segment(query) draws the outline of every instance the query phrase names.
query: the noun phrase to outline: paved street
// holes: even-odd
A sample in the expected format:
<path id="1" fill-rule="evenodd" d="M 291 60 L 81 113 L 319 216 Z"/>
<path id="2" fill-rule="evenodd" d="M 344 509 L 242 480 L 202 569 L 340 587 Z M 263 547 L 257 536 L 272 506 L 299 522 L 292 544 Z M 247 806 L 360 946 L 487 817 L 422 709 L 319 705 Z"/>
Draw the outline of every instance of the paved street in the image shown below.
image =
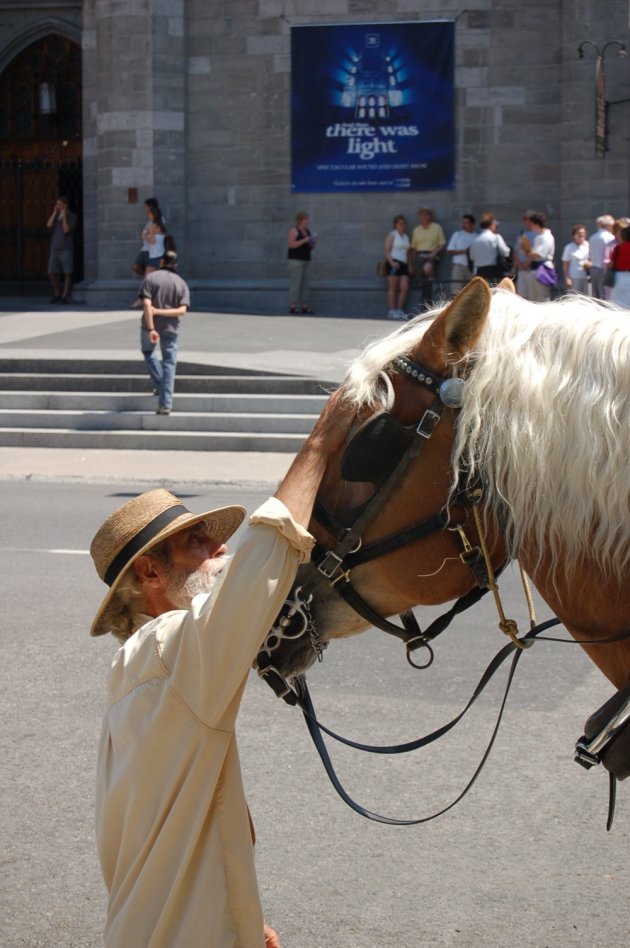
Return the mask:
<path id="1" fill-rule="evenodd" d="M 298 712 L 277 701 L 263 683 L 252 679 L 242 710 L 239 733 L 247 789 L 258 831 L 258 865 L 267 917 L 282 931 L 284 948 L 412 948 L 416 946 L 618 948 L 628 944 L 627 892 L 630 801 L 622 784 L 615 830 L 605 834 L 606 782 L 603 773 L 586 773 L 572 762 L 572 746 L 585 716 L 609 693 L 606 683 L 576 647 L 539 644 L 523 658 L 497 744 L 485 770 L 469 796 L 449 814 L 421 828 L 394 828 L 366 822 L 345 807 L 326 780 Z M 22 481 L 3 484 L 5 527 L 0 545 L 0 567 L 5 580 L 5 621 L 1 631 L 5 673 L 2 694 L 2 807 L 0 817 L 4 868 L 1 895 L 0 942 L 3 946 L 98 946 L 105 902 L 93 841 L 93 778 L 106 670 L 115 642 L 88 638 L 87 627 L 103 592 L 86 551 L 94 526 L 136 486 L 49 484 Z M 379 743 L 409 740 L 451 718 L 465 702 L 483 668 L 503 642 L 489 601 L 445 634 L 430 672 L 409 668 L 398 643 L 377 632 L 329 647 L 324 662 L 309 675 L 321 719 L 352 738 Z M 340 749 L 332 753 L 348 789 L 370 808 L 396 816 L 424 816 L 453 799 L 471 775 L 489 737 L 501 694 L 497 683 L 462 728 L 432 750 L 387 760 Z M 231 501 L 232 489 L 174 485 L 194 510 Z M 505 580 L 507 600 L 524 619 L 515 575 Z M 245 490 L 237 495 L 251 510 L 264 494 Z"/>
<path id="2" fill-rule="evenodd" d="M 281 932 L 283 948 L 623 948 L 630 942 L 627 901 L 630 836 L 630 787 L 620 784 L 614 831 L 606 833 L 607 782 L 605 772 L 585 772 L 572 761 L 573 745 L 585 718 L 612 690 L 578 647 L 539 643 L 522 658 L 501 730 L 488 764 L 466 799 L 437 822 L 401 829 L 366 822 L 346 808 L 327 781 L 298 711 L 284 705 L 254 676 L 246 692 L 239 723 L 239 741 L 247 791 L 258 834 L 257 857 L 262 898 L 268 920 Z M 0 906 L 0 948 L 89 948 L 100 945 L 106 899 L 95 850 L 93 825 L 94 773 L 107 667 L 116 643 L 88 638 L 87 628 L 103 593 L 86 548 L 102 517 L 140 489 L 166 482 L 194 511 L 238 500 L 252 510 L 287 468 L 287 456 L 273 456 L 266 468 L 255 469 L 251 458 L 182 458 L 78 457 L 4 449 L 0 454 L 4 528 L 0 535 L 5 620 L 0 630 L 3 658 L 0 833 L 3 866 Z M 461 709 L 489 660 L 504 643 L 489 597 L 445 633 L 428 672 L 409 668 L 399 643 L 376 631 L 333 645 L 308 677 L 321 720 L 348 736 L 369 743 L 407 742 L 445 722 Z M 401 758 L 382 758 L 335 747 L 331 753 L 349 792 L 370 809 L 398 817 L 424 816 L 452 801 L 473 773 L 489 739 L 501 697 L 502 673 L 465 721 L 432 749 Z M 33 313 L 0 313 L 0 357 L 16 350 L 74 352 L 116 349 L 116 340 L 132 355 L 137 317 L 122 313 Z M 293 357 L 281 334 L 289 318 L 204 315 L 198 317 L 217 344 L 196 340 L 203 358 L 238 359 L 240 341 L 263 366 Z M 300 325 L 300 371 L 328 357 L 333 375 L 366 335 L 388 329 L 381 321 L 315 320 Z M 525 609 L 516 573 L 509 569 L 501 584 L 509 611 L 525 626 Z M 419 611 L 423 625 L 434 610 Z M 548 614 L 539 602 L 539 619 Z"/>

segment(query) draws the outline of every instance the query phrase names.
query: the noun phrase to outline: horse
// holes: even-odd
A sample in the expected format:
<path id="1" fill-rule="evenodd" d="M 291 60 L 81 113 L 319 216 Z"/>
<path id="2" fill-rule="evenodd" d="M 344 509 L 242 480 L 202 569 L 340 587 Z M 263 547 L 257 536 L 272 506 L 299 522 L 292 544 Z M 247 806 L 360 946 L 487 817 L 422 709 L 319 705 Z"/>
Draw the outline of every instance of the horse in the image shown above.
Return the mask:
<path id="1" fill-rule="evenodd" d="M 510 560 L 517 560 L 549 607 L 617 690 L 630 681 L 630 638 L 623 635 L 630 626 L 630 485 L 627 468 L 630 451 L 630 325 L 628 313 L 577 294 L 547 303 L 531 303 L 515 295 L 508 279 L 492 290 L 482 278 L 474 278 L 450 303 L 401 325 L 385 338 L 372 342 L 352 364 L 341 387 L 357 414 L 345 446 L 328 460 L 309 529 L 316 541 L 314 560 L 300 568 L 284 614 L 271 632 L 257 659 L 258 672 L 290 684 L 317 659 L 330 640 L 355 635 L 374 625 L 395 633 L 412 648 L 429 642 L 413 620 L 412 608 L 471 596 Z M 401 614 L 402 628 L 389 620 Z"/>

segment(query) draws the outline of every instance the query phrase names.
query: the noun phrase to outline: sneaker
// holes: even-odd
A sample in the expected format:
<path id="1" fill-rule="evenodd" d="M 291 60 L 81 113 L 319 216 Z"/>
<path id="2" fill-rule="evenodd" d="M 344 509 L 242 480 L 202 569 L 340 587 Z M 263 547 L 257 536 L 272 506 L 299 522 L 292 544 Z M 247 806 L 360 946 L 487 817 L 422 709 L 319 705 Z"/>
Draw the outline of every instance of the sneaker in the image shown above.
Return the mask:
<path id="1" fill-rule="evenodd" d="M 396 310 L 396 319 L 402 321 L 407 321 L 408 318 L 404 311 L 400 310 Z"/>
<path id="2" fill-rule="evenodd" d="M 69 304 L 70 302 L 69 298 L 64 296 L 62 296 L 59 301 L 62 304 Z"/>
<path id="3" fill-rule="evenodd" d="M 160 392 L 160 389 L 158 388 L 153 388 L 152 391 L 152 395 L 155 396 L 159 396 Z"/>
<path id="4" fill-rule="evenodd" d="M 170 415 L 171 411 L 171 409 L 166 407 L 160 407 L 156 410 L 156 414 L 161 415 Z"/>
<path id="5" fill-rule="evenodd" d="M 51 304 L 55 304 L 60 303 L 62 299 L 60 295 L 56 295 L 52 297 L 51 296 L 50 302 Z"/>
<path id="6" fill-rule="evenodd" d="M 391 320 L 395 320 L 398 318 L 397 315 L 396 311 L 392 309 L 390 309 L 387 314 L 387 319 Z"/>

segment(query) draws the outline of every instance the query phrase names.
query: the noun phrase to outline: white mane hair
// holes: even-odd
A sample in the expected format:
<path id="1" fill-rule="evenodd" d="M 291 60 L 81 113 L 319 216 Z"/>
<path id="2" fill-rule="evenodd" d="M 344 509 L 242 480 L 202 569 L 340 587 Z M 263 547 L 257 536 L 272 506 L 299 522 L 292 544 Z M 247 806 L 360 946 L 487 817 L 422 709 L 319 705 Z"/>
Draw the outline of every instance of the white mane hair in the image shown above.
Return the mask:
<path id="1" fill-rule="evenodd" d="M 511 555 L 516 557 L 525 537 L 542 555 L 552 553 L 552 568 L 569 572 L 581 557 L 597 560 L 604 571 L 622 578 L 630 557 L 630 313 L 582 296 L 569 296 L 551 303 L 533 304 L 505 291 L 494 291 L 487 324 L 476 349 L 457 370 L 467 379 L 463 406 L 459 416 L 453 454 L 454 484 L 460 471 L 483 479 L 487 508 L 504 523 Z M 380 342 L 370 345 L 347 373 L 348 396 L 357 404 L 375 403 L 378 396 L 378 374 L 398 355 L 409 354 L 426 330 L 426 321 L 413 320 Z"/>

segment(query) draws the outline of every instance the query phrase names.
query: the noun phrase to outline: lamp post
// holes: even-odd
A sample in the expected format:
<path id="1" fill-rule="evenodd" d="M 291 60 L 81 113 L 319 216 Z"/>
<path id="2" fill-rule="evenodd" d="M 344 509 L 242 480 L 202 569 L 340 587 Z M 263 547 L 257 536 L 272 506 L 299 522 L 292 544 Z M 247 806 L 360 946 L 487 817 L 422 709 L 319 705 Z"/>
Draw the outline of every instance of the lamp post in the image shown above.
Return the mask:
<path id="1" fill-rule="evenodd" d="M 578 47 L 579 59 L 584 58 L 584 51 L 586 47 L 590 47 L 594 50 L 596 57 L 595 94 L 595 133 L 596 157 L 603 158 L 607 149 L 607 114 L 608 104 L 605 97 L 605 74 L 604 61 L 607 51 L 616 46 L 618 58 L 626 58 L 626 45 L 619 41 L 612 40 L 605 43 L 601 50 L 592 40 L 584 40 Z"/>

